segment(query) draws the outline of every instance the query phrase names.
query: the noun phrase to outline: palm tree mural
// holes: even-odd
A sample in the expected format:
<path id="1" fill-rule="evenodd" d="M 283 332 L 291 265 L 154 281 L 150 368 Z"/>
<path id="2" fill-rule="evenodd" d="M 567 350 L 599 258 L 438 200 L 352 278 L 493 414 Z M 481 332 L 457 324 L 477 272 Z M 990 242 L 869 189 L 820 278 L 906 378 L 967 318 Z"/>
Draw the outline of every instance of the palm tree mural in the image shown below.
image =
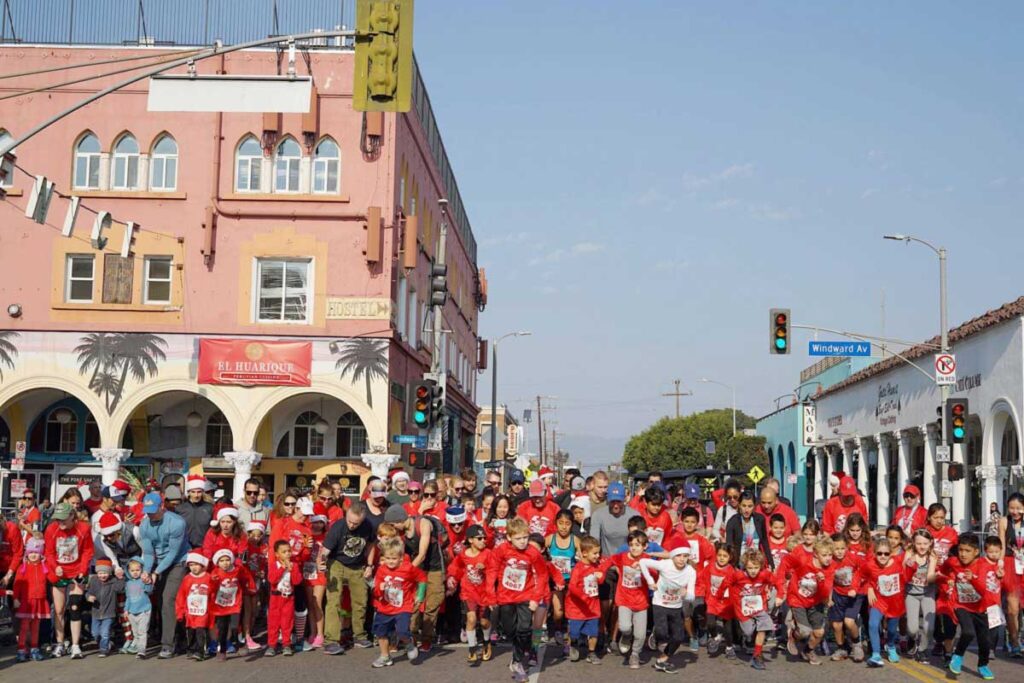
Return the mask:
<path id="1" fill-rule="evenodd" d="M 167 359 L 163 349 L 168 345 L 164 339 L 156 335 L 144 333 L 96 333 L 83 336 L 80 345 L 74 349 L 78 356 L 80 375 L 92 371 L 89 386 L 97 395 L 103 397 L 108 414 L 112 413 L 122 398 L 129 372 L 136 381 L 142 382 L 146 377 L 155 377 L 159 371 L 158 361 Z"/>
<path id="2" fill-rule="evenodd" d="M 14 359 L 18 354 L 18 350 L 15 344 L 11 340 L 20 336 L 19 332 L 13 331 L 0 331 L 0 380 L 3 380 L 3 366 L 5 365 L 14 370 Z"/>
<path id="3" fill-rule="evenodd" d="M 355 338 L 347 341 L 336 362 L 335 368 L 340 369 L 342 379 L 347 373 L 352 372 L 352 382 L 365 378 L 367 404 L 372 408 L 372 397 L 371 388 L 373 379 L 381 379 L 386 380 L 388 376 L 387 341 L 369 338 Z"/>

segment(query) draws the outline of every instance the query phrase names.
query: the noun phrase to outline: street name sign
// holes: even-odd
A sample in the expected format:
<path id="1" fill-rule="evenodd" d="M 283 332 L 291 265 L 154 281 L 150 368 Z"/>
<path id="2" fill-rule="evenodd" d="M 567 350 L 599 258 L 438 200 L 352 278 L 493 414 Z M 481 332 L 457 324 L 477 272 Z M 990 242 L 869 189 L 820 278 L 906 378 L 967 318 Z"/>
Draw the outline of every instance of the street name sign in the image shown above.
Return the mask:
<path id="1" fill-rule="evenodd" d="M 412 445 L 418 448 L 425 448 L 427 443 L 427 435 L 393 435 L 392 439 L 393 443 L 400 444 Z"/>
<path id="2" fill-rule="evenodd" d="M 808 341 L 808 355 L 813 356 L 867 357 L 871 356 L 871 345 L 869 342 L 857 341 Z"/>

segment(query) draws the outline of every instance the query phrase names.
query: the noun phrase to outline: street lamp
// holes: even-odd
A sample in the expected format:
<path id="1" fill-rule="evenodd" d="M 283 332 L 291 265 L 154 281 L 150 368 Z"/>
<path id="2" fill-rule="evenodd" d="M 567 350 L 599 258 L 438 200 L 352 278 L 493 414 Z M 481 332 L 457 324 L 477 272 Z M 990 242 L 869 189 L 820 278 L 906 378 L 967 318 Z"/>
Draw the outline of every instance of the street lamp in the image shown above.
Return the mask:
<path id="1" fill-rule="evenodd" d="M 733 436 L 736 437 L 736 391 L 734 386 L 718 381 L 705 378 L 701 378 L 697 381 L 704 383 L 710 383 L 725 387 L 732 391 L 732 423 Z"/>
<path id="2" fill-rule="evenodd" d="M 947 250 L 943 247 L 936 247 L 927 241 L 913 236 L 898 233 L 883 236 L 886 240 L 902 241 L 909 245 L 913 241 L 928 247 L 938 256 L 939 262 L 940 331 L 940 351 L 944 354 L 949 352 L 948 332 L 947 289 L 946 269 L 947 263 Z M 950 393 L 949 385 L 941 385 L 941 395 L 942 405 L 945 405 Z M 942 482 L 948 481 L 948 461 L 942 463 Z M 941 430 L 941 443 L 944 448 L 948 447 L 945 430 Z M 951 501 L 946 499 L 948 508 Z"/>
<path id="3" fill-rule="evenodd" d="M 503 335 L 494 341 L 492 348 L 492 390 L 491 413 L 491 424 L 490 447 L 492 461 L 494 460 L 496 451 L 497 431 L 497 421 L 496 417 L 497 403 L 497 355 L 499 343 L 505 338 L 512 337 L 531 336 L 533 332 L 527 331 L 515 331 Z"/>

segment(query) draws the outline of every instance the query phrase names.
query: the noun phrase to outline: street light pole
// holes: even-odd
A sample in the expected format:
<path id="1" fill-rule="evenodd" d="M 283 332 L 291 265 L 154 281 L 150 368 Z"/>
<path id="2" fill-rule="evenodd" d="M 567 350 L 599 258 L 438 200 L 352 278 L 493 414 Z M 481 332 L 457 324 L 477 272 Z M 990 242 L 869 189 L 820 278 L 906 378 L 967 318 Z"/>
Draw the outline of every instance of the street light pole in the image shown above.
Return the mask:
<path id="1" fill-rule="evenodd" d="M 931 249 L 938 256 L 939 262 L 940 324 L 940 352 L 946 355 L 949 351 L 948 325 L 947 282 L 947 250 L 943 247 L 937 247 L 922 239 L 908 235 L 900 234 L 884 235 L 884 239 L 902 241 L 909 245 L 911 241 L 919 243 Z M 952 517 L 952 497 L 941 497 L 941 488 L 948 480 L 948 471 L 949 461 L 941 462 L 941 478 L 939 496 L 943 501 Z M 949 385 L 940 385 L 941 397 L 940 414 L 949 397 L 950 391 Z M 940 430 L 941 444 L 944 450 L 949 447 L 946 429 Z"/>
<path id="2" fill-rule="evenodd" d="M 529 331 L 518 331 L 505 334 L 495 340 L 492 346 L 492 384 L 491 417 L 491 426 L 490 443 L 491 461 L 493 462 L 496 456 L 497 431 L 497 420 L 496 416 L 497 404 L 497 358 L 498 344 L 504 339 L 508 337 L 530 336 L 533 333 Z"/>

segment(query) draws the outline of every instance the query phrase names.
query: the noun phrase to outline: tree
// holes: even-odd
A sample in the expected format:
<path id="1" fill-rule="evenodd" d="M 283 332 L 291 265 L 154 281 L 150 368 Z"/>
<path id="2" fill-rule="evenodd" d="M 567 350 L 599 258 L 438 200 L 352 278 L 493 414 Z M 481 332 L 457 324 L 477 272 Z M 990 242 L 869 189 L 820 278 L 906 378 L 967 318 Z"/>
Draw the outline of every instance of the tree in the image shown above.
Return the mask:
<path id="1" fill-rule="evenodd" d="M 387 341 L 370 338 L 356 338 L 348 341 L 336 362 L 335 368 L 340 370 L 342 379 L 347 373 L 352 372 L 352 381 L 356 382 L 363 378 L 365 379 L 367 403 L 372 408 L 372 380 L 377 379 L 387 380 L 388 374 Z"/>
<path id="2" fill-rule="evenodd" d="M 764 437 L 744 435 L 740 430 L 752 427 L 757 420 L 737 410 L 737 435 L 732 434 L 732 409 L 715 409 L 678 418 L 663 418 L 643 432 L 632 437 L 626 444 L 622 461 L 624 467 L 631 472 L 658 469 L 700 468 L 707 467 L 724 470 L 728 461 L 733 470 L 746 470 L 756 464 L 768 471 Z M 716 441 L 716 453 L 711 455 L 705 454 L 705 441 Z"/>
<path id="3" fill-rule="evenodd" d="M 18 332 L 14 331 L 0 331 L 0 380 L 4 379 L 2 366 L 6 365 L 13 370 L 15 366 L 14 359 L 18 354 L 18 350 L 16 345 L 11 340 L 20 336 Z"/>

